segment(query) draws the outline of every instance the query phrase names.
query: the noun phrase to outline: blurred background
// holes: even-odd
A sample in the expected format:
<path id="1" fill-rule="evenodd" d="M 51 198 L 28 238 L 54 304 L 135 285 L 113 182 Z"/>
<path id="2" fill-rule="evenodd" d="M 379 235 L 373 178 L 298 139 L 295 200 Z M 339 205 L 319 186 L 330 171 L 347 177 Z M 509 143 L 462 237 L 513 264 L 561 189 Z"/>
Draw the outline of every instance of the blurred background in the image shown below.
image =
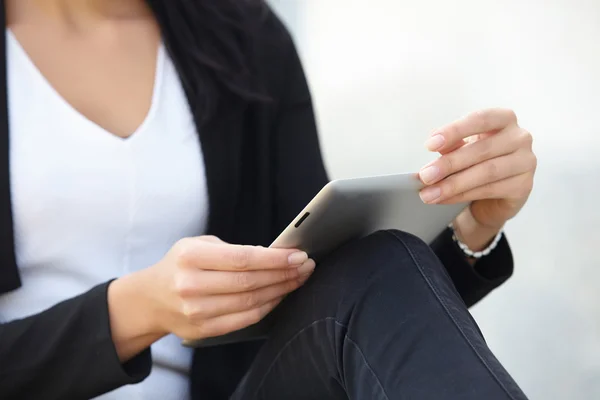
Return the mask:
<path id="1" fill-rule="evenodd" d="M 471 310 L 495 353 L 531 399 L 600 399 L 600 157 L 600 0 L 368 0 L 272 0 L 273 5 L 294 35 L 304 63 L 314 98 L 328 171 L 335 178 L 399 172 L 414 172 L 435 156 L 424 151 L 423 142 L 433 129 L 480 108 L 501 106 L 515 109 L 522 125 L 533 133 L 539 165 L 535 189 L 525 210 L 506 227 L 516 261 L 515 277 Z"/>

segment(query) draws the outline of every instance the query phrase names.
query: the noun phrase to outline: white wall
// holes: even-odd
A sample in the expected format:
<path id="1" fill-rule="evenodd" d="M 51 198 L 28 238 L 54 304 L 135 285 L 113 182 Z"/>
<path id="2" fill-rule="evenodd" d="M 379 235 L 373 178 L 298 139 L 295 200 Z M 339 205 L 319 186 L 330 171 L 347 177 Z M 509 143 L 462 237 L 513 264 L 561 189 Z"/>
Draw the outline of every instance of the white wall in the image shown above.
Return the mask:
<path id="1" fill-rule="evenodd" d="M 600 256 L 596 250 L 600 244 L 600 87 L 600 0 L 368 0 L 272 0 L 295 33 L 314 94 L 325 155 L 330 172 L 336 177 L 415 170 L 433 157 L 424 151 L 422 143 L 431 130 L 477 108 L 503 105 L 517 110 L 522 125 L 534 133 L 540 163 L 535 191 L 527 208 L 508 228 L 518 266 L 514 278 L 473 310 L 492 348 L 532 399 L 600 399 Z"/>

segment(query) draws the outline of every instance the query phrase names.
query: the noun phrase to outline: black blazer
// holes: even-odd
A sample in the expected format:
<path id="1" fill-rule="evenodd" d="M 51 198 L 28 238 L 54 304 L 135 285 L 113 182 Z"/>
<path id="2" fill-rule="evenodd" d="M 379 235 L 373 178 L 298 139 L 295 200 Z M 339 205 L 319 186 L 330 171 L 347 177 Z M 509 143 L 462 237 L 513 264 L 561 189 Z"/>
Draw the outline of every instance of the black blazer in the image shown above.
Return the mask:
<path id="1" fill-rule="evenodd" d="M 205 161 L 209 199 L 209 214 L 208 233 L 234 243 L 268 245 L 328 180 L 321 155 L 309 91 L 299 59 L 289 34 L 277 18 L 271 13 L 262 23 L 256 49 L 258 56 L 258 74 L 273 101 L 250 103 L 234 111 L 223 109 L 210 127 L 198 130 Z M 149 374 L 151 363 L 150 351 L 146 351 L 126 364 L 121 366 L 112 343 L 106 297 L 108 283 L 102 283 L 86 293 L 57 305 L 39 314 L 20 320 L 0 324 L 0 398 L 39 399 L 70 398 L 88 398 L 124 385 L 141 381 Z M 467 305 L 472 305 L 511 276 L 513 266 L 511 253 L 505 238 L 492 254 L 479 262 L 476 268 L 470 266 L 453 243 L 449 231 L 444 231 L 432 244 Z M 15 258 L 9 175 L 9 124 L 7 110 L 7 96 L 4 15 L 0 15 L 3 25 L 0 34 L 0 183 L 0 294 L 19 289 L 21 284 Z M 182 54 L 171 50 L 171 55 L 176 65 Z M 191 78 L 179 72 L 185 87 Z M 192 380 L 197 371 L 192 368 Z"/>

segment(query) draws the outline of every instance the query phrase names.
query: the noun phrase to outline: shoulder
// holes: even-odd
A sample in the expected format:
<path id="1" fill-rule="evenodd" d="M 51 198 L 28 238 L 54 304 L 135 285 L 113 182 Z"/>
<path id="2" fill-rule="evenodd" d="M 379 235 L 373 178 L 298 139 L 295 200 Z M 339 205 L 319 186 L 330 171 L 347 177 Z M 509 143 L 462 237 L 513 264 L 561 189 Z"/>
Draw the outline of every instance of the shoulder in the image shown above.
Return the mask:
<path id="1" fill-rule="evenodd" d="M 155 1 L 150 2 L 163 34 L 164 39 L 183 83 L 196 119 L 201 125 L 218 119 L 218 113 L 245 109 L 249 104 L 259 105 L 253 109 L 275 111 L 271 106 L 289 98 L 290 87 L 297 87 L 302 93 L 307 90 L 304 80 L 304 75 L 292 37 L 284 24 L 265 0 L 196 0 L 192 2 L 174 0 L 169 2 Z"/>
<path id="2" fill-rule="evenodd" d="M 250 18 L 255 27 L 255 38 L 258 44 L 264 52 L 276 58 L 280 57 L 294 50 L 295 46 L 291 33 L 285 24 L 272 7 L 262 2 L 260 9 L 255 9 Z"/>

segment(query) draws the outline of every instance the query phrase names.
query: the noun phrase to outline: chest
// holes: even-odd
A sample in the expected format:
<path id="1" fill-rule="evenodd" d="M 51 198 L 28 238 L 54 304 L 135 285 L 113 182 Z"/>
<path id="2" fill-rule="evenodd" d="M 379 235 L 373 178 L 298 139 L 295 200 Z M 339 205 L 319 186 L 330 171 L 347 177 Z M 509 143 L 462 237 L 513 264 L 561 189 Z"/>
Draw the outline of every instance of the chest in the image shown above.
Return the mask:
<path id="1" fill-rule="evenodd" d="M 128 139 L 117 137 L 72 108 L 25 64 L 16 47 L 7 51 L 8 105 L 10 126 L 9 165 L 10 188 L 16 257 L 27 287 L 34 288 L 32 281 L 51 273 L 72 277 L 72 294 L 101 281 L 150 265 L 159 260 L 174 242 L 183 237 L 201 234 L 206 226 L 208 203 L 203 154 L 194 121 L 176 71 L 169 57 L 163 57 L 159 62 L 158 81 L 162 83 L 153 96 L 152 106 L 144 121 Z"/>
<path id="2" fill-rule="evenodd" d="M 43 25 L 32 30 L 28 25 L 16 25 L 7 33 L 8 49 L 20 64 L 20 67 L 29 72 L 31 79 L 48 92 L 52 92 L 63 101 L 65 107 L 71 108 L 83 117 L 115 136 L 125 138 L 134 134 L 151 110 L 153 99 L 160 83 L 161 52 L 160 37 L 154 23 L 129 23 L 114 30 L 113 37 L 109 34 L 70 36 L 52 29 L 44 29 Z"/>
<path id="3" fill-rule="evenodd" d="M 0 294 L 16 289 L 23 283 L 18 270 L 15 250 L 20 234 L 12 227 L 26 224 L 29 218 L 54 218 L 54 223 L 61 223 L 61 215 L 57 210 L 64 210 L 64 192 L 72 198 L 87 196 L 89 201 L 106 203 L 110 195 L 105 189 L 110 183 L 124 186 L 132 173 L 132 159 L 125 157 L 129 145 L 139 171 L 144 168 L 152 172 L 147 176 L 155 176 L 153 191 L 165 184 L 159 195 L 164 199 L 187 188 L 186 184 L 197 178 L 206 185 L 207 207 L 206 233 L 216 235 L 229 242 L 267 245 L 274 237 L 273 177 L 276 172 L 271 167 L 272 154 L 269 136 L 273 125 L 273 112 L 270 107 L 225 107 L 213 118 L 215 122 L 199 129 L 195 122 L 201 118 L 194 106 L 194 96 L 190 96 L 192 76 L 174 68 L 181 54 L 176 52 L 166 69 L 182 79 L 175 97 L 167 88 L 172 86 L 163 82 L 159 87 L 163 101 L 169 105 L 165 115 L 176 116 L 180 110 L 191 111 L 186 118 L 162 118 L 152 124 L 155 129 L 138 134 L 143 122 L 135 128 L 138 132 L 123 140 L 72 106 L 48 101 L 47 95 L 56 100 L 56 91 L 43 90 L 46 94 L 40 97 L 26 95 L 40 88 L 31 76 L 9 73 L 23 68 L 6 56 L 10 51 L 10 38 L 4 36 L 0 42 L 0 54 L 5 54 L 4 62 L 0 62 L 0 76 L 7 75 L 7 81 L 0 81 L 0 90 L 6 94 L 0 97 L 0 244 L 0 260 L 4 267 L 0 269 Z M 82 168 L 80 161 L 100 160 L 107 157 L 111 160 L 107 165 L 114 179 L 98 176 L 90 180 L 76 170 Z M 184 170 L 181 149 L 191 156 L 201 154 L 204 169 Z M 158 157 L 143 157 L 135 146 L 143 144 L 158 149 Z M 68 118 L 68 129 L 54 124 L 58 115 Z M 160 141 L 160 136 L 171 137 L 179 138 L 169 144 Z M 76 212 L 90 219 L 90 212 L 82 207 Z M 26 207 L 19 210 L 18 197 Z M 71 224 L 86 220 L 71 218 Z M 186 204 L 178 210 L 188 211 Z M 116 168 L 127 164 L 128 169 Z M 47 214 L 38 210 L 51 210 Z M 152 113 L 147 110 L 145 119 Z"/>

